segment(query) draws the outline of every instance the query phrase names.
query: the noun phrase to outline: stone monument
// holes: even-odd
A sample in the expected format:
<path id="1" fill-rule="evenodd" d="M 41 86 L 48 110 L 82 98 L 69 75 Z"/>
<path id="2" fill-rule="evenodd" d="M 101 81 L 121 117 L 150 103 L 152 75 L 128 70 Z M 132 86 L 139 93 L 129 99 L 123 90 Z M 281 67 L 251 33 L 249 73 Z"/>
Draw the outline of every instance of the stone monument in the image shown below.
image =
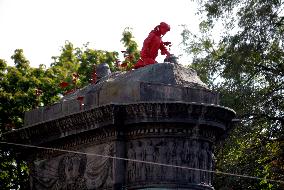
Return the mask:
<path id="1" fill-rule="evenodd" d="M 60 102 L 50 106 L 41 107 L 30 111 L 25 114 L 25 127 L 6 134 L 5 139 L 10 142 L 53 148 L 49 149 L 23 148 L 18 150 L 23 159 L 27 160 L 30 171 L 30 184 L 32 190 L 63 189 L 69 190 L 86 189 L 173 189 L 212 190 L 212 173 L 206 171 L 211 171 L 213 162 L 213 145 L 228 129 L 235 114 L 233 110 L 220 106 L 218 93 L 210 90 L 198 77 L 195 71 L 177 64 L 167 63 L 158 63 L 148 65 L 139 69 L 126 72 L 109 73 L 109 75 L 102 77 L 99 81 L 62 98 Z M 69 150 L 73 152 L 63 152 L 56 149 Z M 198 168 L 202 170 L 188 169 L 190 168 Z M 83 97 L 79 102 L 77 97 Z M 115 158 L 126 158 L 126 160 Z"/>

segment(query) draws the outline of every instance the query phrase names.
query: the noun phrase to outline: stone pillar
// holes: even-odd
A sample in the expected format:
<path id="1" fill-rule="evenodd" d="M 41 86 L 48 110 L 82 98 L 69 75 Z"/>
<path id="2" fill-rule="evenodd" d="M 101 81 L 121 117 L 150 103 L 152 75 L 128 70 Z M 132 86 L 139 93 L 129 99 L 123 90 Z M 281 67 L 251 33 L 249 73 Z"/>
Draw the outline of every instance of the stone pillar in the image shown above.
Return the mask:
<path id="1" fill-rule="evenodd" d="M 212 170 L 212 146 L 215 141 L 224 131 L 226 126 L 234 114 L 231 110 L 223 107 L 199 104 L 193 104 L 165 102 L 161 103 L 141 103 L 122 105 L 109 105 L 100 107 L 64 118 L 44 123 L 11 133 L 8 138 L 16 140 L 20 143 L 28 143 L 23 137 L 29 134 L 28 141 L 34 144 L 40 142 L 41 146 L 45 146 L 68 150 L 75 150 L 87 154 L 70 153 L 47 150 L 32 152 L 25 156 L 30 160 L 32 189 L 50 189 L 54 188 L 69 189 L 106 189 L 120 189 L 124 187 L 131 189 L 151 187 L 198 189 L 212 189 L 212 176 L 209 172 L 171 167 L 166 165 L 181 166 L 191 168 L 197 168 L 207 170 Z M 132 161 L 96 156 L 92 154 L 137 160 L 160 164 L 167 164 L 163 166 Z M 116 123 L 117 115 L 121 116 L 124 112 L 123 122 L 120 121 L 119 127 Z M 59 136 L 58 132 L 69 136 L 62 139 L 57 139 Z M 65 126 L 68 121 L 68 128 Z"/>
<path id="2" fill-rule="evenodd" d="M 19 153 L 29 164 L 31 189 L 37 190 L 58 189 L 74 190 L 81 189 L 143 189 L 148 188 L 212 190 L 212 173 L 189 168 L 194 168 L 211 171 L 213 162 L 213 145 L 220 136 L 226 132 L 235 114 L 234 110 L 218 105 L 218 94 L 209 90 L 199 80 L 194 72 L 178 65 L 164 64 L 154 64 L 120 76 L 116 74 L 111 78 L 104 77 L 99 83 L 82 90 L 71 96 L 62 98 L 64 101 L 54 105 L 33 110 L 26 114 L 26 127 L 4 135 L 5 141 L 23 144 L 30 144 L 43 147 L 55 148 L 54 150 L 48 149 L 33 149 L 29 148 L 19 149 Z M 85 96 L 84 103 L 85 107 L 81 109 L 75 95 Z M 161 76 L 154 76 L 153 72 L 160 72 Z M 69 151 L 58 151 L 60 149 Z"/>

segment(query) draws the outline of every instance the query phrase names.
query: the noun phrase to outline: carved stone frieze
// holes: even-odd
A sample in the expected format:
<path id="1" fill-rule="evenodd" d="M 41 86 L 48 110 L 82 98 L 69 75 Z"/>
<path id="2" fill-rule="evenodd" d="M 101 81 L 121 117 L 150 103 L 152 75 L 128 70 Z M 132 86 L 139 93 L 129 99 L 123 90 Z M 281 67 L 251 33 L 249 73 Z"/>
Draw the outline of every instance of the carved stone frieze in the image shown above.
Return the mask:
<path id="1" fill-rule="evenodd" d="M 38 190 L 48 190 L 52 189 L 57 190 L 100 189 L 107 189 L 112 187 L 113 179 L 113 160 L 109 158 L 83 154 L 66 153 L 49 159 L 33 160 L 29 165 L 30 167 L 31 189 Z M 80 151 L 102 155 L 113 156 L 114 154 L 113 143 L 106 143 L 91 148 L 87 148 Z"/>
<path id="2" fill-rule="evenodd" d="M 234 115 L 233 111 L 223 107 L 197 103 L 163 102 L 141 102 L 133 104 L 112 104 L 94 108 L 90 110 L 21 129 L 7 135 L 7 139 L 14 140 L 14 142 L 29 143 L 66 150 L 82 151 L 87 153 L 114 156 L 130 159 L 128 161 L 116 160 L 105 157 L 99 157 L 83 154 L 66 153 L 56 150 L 38 150 L 34 154 L 31 150 L 28 154 L 22 154 L 30 163 L 32 188 L 41 190 L 50 189 L 118 189 L 125 187 L 132 189 L 150 187 L 180 187 L 190 189 L 201 189 L 212 190 L 212 174 L 206 170 L 212 171 L 213 159 L 212 147 L 214 142 L 227 127 Z"/>
<path id="3" fill-rule="evenodd" d="M 133 186 L 138 187 L 139 185 L 147 183 L 152 185 L 167 184 L 182 184 L 185 186 L 190 186 L 193 184 L 203 184 L 206 186 L 210 187 L 212 179 L 211 173 L 203 171 L 195 170 L 194 169 L 212 170 L 213 157 L 212 148 L 212 142 L 204 141 L 199 141 L 195 139 L 165 138 L 146 138 L 142 139 L 130 140 L 127 144 L 127 159 L 132 159 L 127 162 L 127 183 L 129 187 Z M 143 162 L 137 162 L 131 160 L 138 160 Z M 176 166 L 180 166 L 184 168 L 174 167 Z"/>
<path id="4" fill-rule="evenodd" d="M 88 131 L 123 122 L 125 125 L 144 122 L 169 123 L 185 123 L 201 125 L 206 125 L 224 130 L 234 115 L 234 112 L 230 109 L 219 106 L 207 105 L 208 104 L 169 102 L 140 102 L 142 103 L 130 104 L 123 104 L 119 105 L 113 104 L 103 106 L 72 115 L 70 115 L 33 126 L 27 127 L 14 131 L 11 133 L 6 134 L 6 138 L 14 141 L 15 142 L 24 142 L 28 141 L 34 144 L 38 144 L 55 140 L 53 139 L 63 138 L 75 134 Z"/>

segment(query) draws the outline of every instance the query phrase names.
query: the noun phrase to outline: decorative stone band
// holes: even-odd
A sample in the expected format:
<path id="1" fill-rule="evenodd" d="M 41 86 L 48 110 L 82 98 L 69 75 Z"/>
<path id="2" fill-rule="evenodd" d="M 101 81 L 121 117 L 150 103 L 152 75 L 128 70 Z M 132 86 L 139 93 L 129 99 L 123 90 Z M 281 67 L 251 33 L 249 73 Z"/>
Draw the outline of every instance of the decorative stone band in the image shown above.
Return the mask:
<path id="1" fill-rule="evenodd" d="M 146 123 L 189 123 L 187 124 L 210 126 L 211 128 L 215 128 L 221 131 L 221 132 L 225 130 L 235 115 L 234 111 L 225 107 L 207 104 L 197 103 L 167 102 L 140 102 L 133 104 L 110 104 L 79 112 L 70 115 L 40 123 L 19 129 L 5 134 L 4 139 L 10 142 L 25 143 L 33 144 L 37 145 L 61 139 L 72 135 L 103 128 L 107 126 L 120 128 L 128 125 Z"/>
<path id="2" fill-rule="evenodd" d="M 150 83 L 138 81 L 134 81 L 132 84 L 128 84 L 131 88 L 124 88 L 126 84 L 120 85 L 113 84 L 112 88 L 101 86 L 98 83 L 94 86 L 88 86 L 80 91 L 75 93 L 69 98 L 68 97 L 53 105 L 42 107 L 26 112 L 25 115 L 24 125 L 29 126 L 70 115 L 85 110 L 87 110 L 98 107 L 102 105 L 115 104 L 134 104 L 142 102 L 177 102 L 190 103 L 192 102 L 219 105 L 219 94 L 206 88 L 197 87 L 193 82 L 191 87 L 187 87 L 180 85 L 174 85 L 158 83 Z M 78 97 L 82 97 L 82 101 L 78 101 Z"/>

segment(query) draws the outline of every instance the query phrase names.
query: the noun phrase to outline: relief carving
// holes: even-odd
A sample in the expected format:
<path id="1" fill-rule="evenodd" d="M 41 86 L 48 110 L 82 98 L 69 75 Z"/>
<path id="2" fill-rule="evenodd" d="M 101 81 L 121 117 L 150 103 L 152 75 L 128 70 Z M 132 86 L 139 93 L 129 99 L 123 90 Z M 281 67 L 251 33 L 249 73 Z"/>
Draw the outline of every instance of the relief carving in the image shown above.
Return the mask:
<path id="1" fill-rule="evenodd" d="M 86 164 L 87 160 L 86 155 L 72 154 L 66 154 L 68 155 L 61 156 L 58 160 L 54 160 L 50 162 L 43 161 L 38 163 L 34 163 L 31 176 L 32 180 L 31 189 L 41 189 L 64 190 L 68 190 L 87 189 L 86 182 L 84 175 L 86 168 Z M 57 168 L 53 168 L 56 163 L 58 164 Z"/>
<path id="2" fill-rule="evenodd" d="M 113 159 L 105 157 L 101 157 L 90 155 L 86 156 L 85 154 L 66 154 L 57 157 L 53 159 L 37 161 L 31 164 L 31 189 L 38 190 L 76 190 L 95 189 L 108 188 L 113 182 Z M 113 144 L 102 144 L 95 147 L 91 147 L 89 152 L 93 152 L 100 155 L 106 155 L 113 156 Z"/>
<path id="3" fill-rule="evenodd" d="M 199 162 L 198 158 L 199 148 L 199 142 L 198 144 L 197 140 L 192 140 L 192 143 L 190 151 L 190 163 L 191 161 L 190 166 L 192 168 L 199 168 Z M 194 183 L 199 183 L 200 179 L 200 172 L 196 170 L 192 170 L 191 175 L 192 175 L 191 178 L 192 179 Z"/>
<path id="4" fill-rule="evenodd" d="M 208 142 L 207 143 L 206 148 L 205 148 L 207 155 L 208 161 L 207 166 L 208 170 L 212 171 L 213 169 L 213 157 L 214 157 L 212 148 Z M 211 185 L 211 182 L 213 177 L 213 173 L 208 173 L 207 180 L 208 178 L 208 184 Z"/>
<path id="5" fill-rule="evenodd" d="M 127 164 L 127 180 L 130 181 L 136 180 L 135 179 L 136 163 L 133 161 L 128 161 Z M 129 144 L 127 156 L 128 159 L 131 159 L 135 160 L 136 158 L 136 153 L 133 146 L 133 143 L 130 142 Z"/>
<path id="6" fill-rule="evenodd" d="M 176 156 L 175 144 L 171 139 L 168 143 L 167 152 L 167 164 L 174 165 L 175 163 L 175 154 Z M 168 180 L 173 180 L 174 172 L 175 174 L 175 168 L 171 167 L 167 167 L 167 172 L 165 174 L 165 179 Z"/>
<path id="7" fill-rule="evenodd" d="M 84 175 L 86 168 L 86 162 L 87 160 L 86 155 L 80 155 L 77 154 L 73 155 L 69 155 L 65 156 L 59 161 L 58 172 L 58 180 L 54 187 L 54 189 L 74 190 L 79 189 L 87 189 L 86 182 Z"/>
<path id="8" fill-rule="evenodd" d="M 91 189 L 100 189 L 105 188 L 113 183 L 113 159 L 111 159 L 107 157 L 102 157 L 88 156 L 87 168 L 85 176 L 86 176 L 88 188 Z M 96 153 L 96 154 L 103 155 L 113 156 L 114 154 L 113 144 L 102 144 L 97 146 L 96 145 L 96 149 L 92 148 L 92 151 Z"/>
<path id="9" fill-rule="evenodd" d="M 202 147 L 200 151 L 199 152 L 200 168 L 201 169 L 208 170 L 208 154 L 207 156 L 208 143 L 206 142 L 204 142 Z M 201 182 L 206 183 L 208 183 L 207 178 L 208 180 L 208 172 L 202 171 L 200 171 L 200 178 Z"/>
<path id="10" fill-rule="evenodd" d="M 157 143 L 156 149 L 156 153 L 157 157 L 156 158 L 156 162 L 164 164 L 167 164 L 168 155 L 167 146 L 167 141 L 162 140 L 161 139 L 159 143 Z M 167 167 L 165 166 L 156 166 L 156 168 L 157 176 L 158 180 L 164 180 L 165 178 L 165 174 L 167 170 Z"/>
<path id="11" fill-rule="evenodd" d="M 183 141 L 177 141 L 176 144 L 176 164 L 177 166 L 181 166 L 183 165 L 184 149 L 183 145 Z M 185 175 L 184 175 L 186 171 L 180 168 L 176 168 L 176 170 L 177 180 L 182 181 L 185 179 Z"/>
<path id="12" fill-rule="evenodd" d="M 145 159 L 143 160 L 150 162 L 154 162 L 155 160 L 155 149 L 151 140 L 145 143 L 144 152 L 144 157 Z M 154 165 L 150 164 L 145 164 L 145 169 L 144 169 L 146 173 L 146 180 L 153 179 L 153 171 Z"/>
<path id="13" fill-rule="evenodd" d="M 184 142 L 184 153 L 185 151 L 184 160 L 184 165 L 190 167 L 191 151 L 191 146 L 190 141 L 186 139 Z M 191 183 L 192 181 L 192 177 L 191 173 L 194 171 L 191 170 L 185 170 L 185 179 L 186 181 Z"/>
<path id="14" fill-rule="evenodd" d="M 129 142 L 127 155 L 129 159 L 133 159 L 154 162 L 176 166 L 183 166 L 193 168 L 208 170 L 212 170 L 212 153 L 210 147 L 210 143 L 206 141 L 202 142 L 196 139 L 178 139 L 172 138 L 160 139 L 150 138 L 152 139 L 134 140 Z M 211 173 L 207 172 L 180 168 L 168 166 L 162 166 L 144 163 L 128 161 L 127 166 L 127 179 L 128 183 L 137 183 L 153 181 L 160 182 L 162 181 L 167 182 L 192 183 L 202 183 L 210 185 L 211 183 Z"/>
<path id="15" fill-rule="evenodd" d="M 135 181 L 139 181 L 143 178 L 142 177 L 144 178 L 145 176 L 144 167 L 143 169 L 144 165 L 144 164 L 140 162 L 135 162 L 135 166 L 133 167 L 137 170 L 133 172 L 135 173 L 135 179 L 134 179 Z M 132 142 L 135 143 L 134 146 L 134 147 L 136 154 L 136 160 L 142 161 L 144 157 L 143 152 L 143 143 L 140 141 L 135 141 L 137 142 Z"/>

